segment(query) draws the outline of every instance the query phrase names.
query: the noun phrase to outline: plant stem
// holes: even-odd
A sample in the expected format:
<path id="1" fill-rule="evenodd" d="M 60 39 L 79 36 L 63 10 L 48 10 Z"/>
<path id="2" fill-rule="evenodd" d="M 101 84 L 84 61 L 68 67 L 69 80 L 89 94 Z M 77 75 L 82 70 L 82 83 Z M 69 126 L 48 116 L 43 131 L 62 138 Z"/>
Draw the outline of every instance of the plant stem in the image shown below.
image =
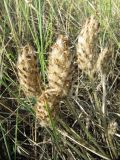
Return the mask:
<path id="1" fill-rule="evenodd" d="M 101 79 L 103 91 L 102 104 L 102 111 L 104 117 L 106 114 L 106 74 L 101 73 L 103 74 L 101 74 Z"/>

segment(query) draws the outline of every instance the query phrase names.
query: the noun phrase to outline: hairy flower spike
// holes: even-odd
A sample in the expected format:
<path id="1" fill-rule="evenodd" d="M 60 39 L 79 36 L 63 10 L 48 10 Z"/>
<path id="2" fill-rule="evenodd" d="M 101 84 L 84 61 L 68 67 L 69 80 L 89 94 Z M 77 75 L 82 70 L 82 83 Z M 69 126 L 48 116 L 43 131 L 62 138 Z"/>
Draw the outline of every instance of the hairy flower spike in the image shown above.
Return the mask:
<path id="1" fill-rule="evenodd" d="M 48 68 L 48 76 L 49 88 L 56 90 L 56 94 L 60 96 L 61 97 L 67 95 L 70 85 L 71 78 L 70 74 L 71 70 L 71 65 L 72 57 L 69 51 L 68 46 L 68 39 L 62 35 L 59 35 L 59 36 L 55 44 L 54 46 L 53 44 L 52 50 L 49 55 L 48 63 L 49 61 Z"/>
<path id="2" fill-rule="evenodd" d="M 56 107 L 58 100 L 57 96 L 56 95 L 56 91 L 50 89 L 46 89 L 48 90 L 43 91 L 42 95 L 39 98 L 38 96 L 37 102 L 34 108 L 35 108 L 35 110 L 36 116 L 39 121 L 40 125 L 44 127 L 46 126 L 46 127 L 51 125 L 51 121 L 55 116 Z"/>
<path id="3" fill-rule="evenodd" d="M 51 118 L 54 118 L 57 110 L 56 105 L 59 104 L 59 99 L 66 95 L 67 95 L 70 85 L 71 77 L 71 73 L 70 75 L 72 57 L 70 53 L 69 54 L 68 43 L 68 39 L 62 35 L 59 35 L 59 36 L 55 44 L 52 48 L 52 50 L 49 55 L 48 62 L 48 84 L 49 88 L 42 92 L 42 95 L 39 96 L 37 100 L 37 104 L 35 106 L 35 110 L 37 119 L 38 119 L 41 126 L 50 126 L 51 122 Z"/>
<path id="4" fill-rule="evenodd" d="M 95 64 L 94 66 L 96 59 L 96 39 L 98 32 L 99 28 L 99 24 L 96 20 L 94 16 L 91 16 L 86 22 L 81 31 L 78 37 L 77 52 L 77 59 L 78 67 L 82 70 L 88 74 L 92 73 L 94 70 Z"/>
<path id="5" fill-rule="evenodd" d="M 41 92 L 41 83 L 40 76 L 37 65 L 36 55 L 35 51 L 32 46 L 30 46 L 29 44 L 23 47 L 21 52 L 18 56 L 17 66 L 18 72 L 19 82 L 21 87 L 23 91 L 26 96 L 36 96 L 40 94 Z"/>
<path id="6" fill-rule="evenodd" d="M 106 47 L 106 48 L 103 49 L 99 55 L 96 65 L 97 70 L 103 73 L 106 73 L 109 67 L 108 63 L 109 63 L 110 58 L 112 55 L 111 56 L 112 51 L 111 48 Z"/>

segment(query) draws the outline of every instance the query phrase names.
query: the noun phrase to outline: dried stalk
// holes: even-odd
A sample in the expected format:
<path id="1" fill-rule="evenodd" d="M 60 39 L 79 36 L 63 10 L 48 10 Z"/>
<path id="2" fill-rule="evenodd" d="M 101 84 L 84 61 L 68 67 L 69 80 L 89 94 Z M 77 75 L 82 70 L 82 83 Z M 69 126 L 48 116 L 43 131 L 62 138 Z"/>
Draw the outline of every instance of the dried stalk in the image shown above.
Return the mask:
<path id="1" fill-rule="evenodd" d="M 99 55 L 96 65 L 97 71 L 99 71 L 101 74 L 101 79 L 103 91 L 102 104 L 102 112 L 105 117 L 106 113 L 106 96 L 107 95 L 106 91 L 107 93 L 106 88 L 106 75 L 108 71 L 109 67 L 109 62 L 111 57 L 112 49 L 113 48 L 104 48 Z"/>

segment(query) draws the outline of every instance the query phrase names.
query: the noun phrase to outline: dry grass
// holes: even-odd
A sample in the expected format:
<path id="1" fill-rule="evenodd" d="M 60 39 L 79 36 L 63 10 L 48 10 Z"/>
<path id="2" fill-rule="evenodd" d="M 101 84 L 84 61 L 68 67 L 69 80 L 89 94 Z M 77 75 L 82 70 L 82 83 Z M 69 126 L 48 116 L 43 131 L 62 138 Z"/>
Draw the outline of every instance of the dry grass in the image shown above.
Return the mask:
<path id="1" fill-rule="evenodd" d="M 0 159 L 19 160 L 19 159 L 42 160 L 90 160 L 118 160 L 120 156 L 120 119 L 119 121 L 120 113 L 120 63 L 119 65 L 120 57 L 119 51 L 120 45 L 119 25 L 120 13 L 120 5 L 117 0 L 95 1 L 85 1 L 81 0 L 77 1 L 70 0 L 64 1 L 45 0 L 41 1 L 36 0 L 32 1 L 4 0 L 0 0 L 0 61 L 1 65 L 0 72 L 0 149 Z M 17 73 L 16 64 L 20 47 L 27 43 L 25 42 L 30 42 L 32 49 L 32 53 L 36 52 L 36 56 L 39 62 L 38 65 L 44 89 L 41 95 L 36 97 L 25 97 L 19 87 L 19 82 L 17 78 Z M 68 36 L 70 42 L 68 47 L 66 38 L 60 36 L 54 46 L 54 43 L 60 34 Z M 69 76 L 72 71 L 71 66 L 75 65 L 72 78 L 72 83 Z M 71 58 L 75 56 L 78 60 L 79 66 Z M 108 42 L 111 42 L 113 45 L 109 52 Z M 81 51 L 76 54 L 76 42 L 78 45 L 77 49 Z M 93 67 L 95 71 L 97 65 L 99 69 L 93 74 Z M 49 48 L 53 45 L 52 52 Z M 40 121 L 36 121 L 36 115 Z M 60 56 L 62 49 L 63 57 Z M 25 93 L 28 93 L 28 86 Z M 66 84 L 70 84 L 70 89 Z M 51 127 L 40 127 L 47 126 L 51 125 Z M 61 68 L 58 69 L 59 63 Z M 78 43 L 76 41 L 78 35 Z M 54 53 L 58 53 L 58 57 Z M 53 67 L 48 65 L 56 65 Z M 32 93 L 30 91 L 28 95 Z M 56 73 L 54 73 L 54 68 Z"/>

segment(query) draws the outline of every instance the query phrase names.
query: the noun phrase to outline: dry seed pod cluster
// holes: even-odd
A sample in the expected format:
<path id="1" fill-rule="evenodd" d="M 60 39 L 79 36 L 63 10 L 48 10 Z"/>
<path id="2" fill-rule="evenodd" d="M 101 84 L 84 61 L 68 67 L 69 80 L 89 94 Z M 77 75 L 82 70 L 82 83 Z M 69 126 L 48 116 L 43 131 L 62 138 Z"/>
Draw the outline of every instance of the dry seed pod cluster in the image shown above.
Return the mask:
<path id="1" fill-rule="evenodd" d="M 59 98 L 56 96 L 56 92 L 50 89 L 46 89 L 48 90 L 43 91 L 42 95 L 41 95 L 37 98 L 37 102 L 35 106 L 34 107 L 37 119 L 38 119 L 40 125 L 43 126 L 50 126 L 51 124 L 52 119 L 55 117 L 55 113 L 57 108 L 56 106 L 58 102 Z"/>
<path id="2" fill-rule="evenodd" d="M 107 73 L 108 67 L 108 63 L 110 59 L 112 51 L 112 48 L 109 48 L 107 47 L 103 49 L 99 55 L 98 60 L 97 58 L 96 68 L 97 70 L 104 74 L 105 73 Z"/>
<path id="3" fill-rule="evenodd" d="M 40 76 L 37 65 L 36 54 L 34 48 L 30 45 L 29 44 L 24 47 L 23 47 L 21 52 L 18 56 L 17 66 L 18 72 L 19 82 L 22 89 L 25 95 L 29 97 L 30 96 L 36 96 L 40 95 L 41 91 L 41 81 Z"/>
<path id="4" fill-rule="evenodd" d="M 50 125 L 50 114 L 53 118 L 56 110 L 56 106 L 61 98 L 67 94 L 70 87 L 71 76 L 70 72 L 71 66 L 72 57 L 69 51 L 68 46 L 68 40 L 65 36 L 61 35 L 59 35 L 57 40 L 55 44 L 52 48 L 52 50 L 49 54 L 48 63 L 49 61 L 48 68 L 48 88 L 50 89 L 43 90 L 41 94 L 41 88 L 40 88 L 42 85 L 37 67 L 36 60 L 35 52 L 33 48 L 29 45 L 27 45 L 22 49 L 22 53 L 19 55 L 17 65 L 18 70 L 19 82 L 26 96 L 37 96 L 37 102 L 35 106 L 34 106 L 37 119 L 40 121 L 41 126 L 46 126 Z"/>
<path id="5" fill-rule="evenodd" d="M 101 80 L 103 91 L 102 101 L 102 105 L 101 110 L 105 118 L 106 112 L 106 74 L 109 66 L 108 63 L 110 59 L 112 51 L 111 48 L 104 48 L 99 54 L 97 53 L 96 42 L 98 37 L 97 36 L 99 28 L 99 23 L 96 21 L 95 17 L 91 16 L 90 19 L 87 20 L 84 27 L 83 27 L 81 32 L 78 37 L 77 52 L 77 57 L 78 67 L 83 71 L 89 75 L 89 77 L 93 78 L 93 74 L 96 72 L 100 72 L 101 74 Z"/>
<path id="6" fill-rule="evenodd" d="M 63 96 L 67 95 L 70 85 L 71 78 L 70 73 L 71 69 L 71 65 L 72 57 L 69 51 L 68 46 L 68 39 L 62 35 L 59 35 L 59 36 L 55 44 L 54 46 L 53 44 L 52 50 L 49 55 L 48 75 L 49 88 L 54 89 L 56 91 L 57 95 Z"/>
<path id="7" fill-rule="evenodd" d="M 92 73 L 94 70 L 94 65 L 96 61 L 96 39 L 99 29 L 99 24 L 96 20 L 94 16 L 91 16 L 86 22 L 81 31 L 78 37 L 77 52 L 77 59 L 78 67 L 88 74 Z"/>
<path id="8" fill-rule="evenodd" d="M 62 35 L 60 35 L 57 40 L 55 44 L 52 48 L 52 50 L 49 54 L 48 63 L 49 61 L 48 68 L 48 81 L 49 89 L 45 90 L 42 95 L 38 98 L 37 103 L 35 107 L 36 111 L 36 115 L 39 120 L 40 118 L 40 123 L 42 126 L 46 126 L 50 124 L 50 119 L 49 112 L 52 116 L 53 119 L 56 111 L 56 106 L 61 98 L 67 94 L 69 90 L 71 78 L 70 74 L 71 64 L 72 58 L 70 53 L 68 49 L 67 40 L 68 42 L 67 38 Z M 47 105 L 49 110 L 50 112 L 47 110 L 46 111 L 46 107 Z"/>
<path id="9" fill-rule="evenodd" d="M 50 117 L 54 118 L 56 110 L 56 106 L 58 105 L 60 99 L 68 94 L 69 88 L 70 90 L 71 76 L 71 70 L 72 56 L 69 51 L 68 46 L 68 40 L 65 36 L 61 35 L 59 35 L 57 40 L 55 44 L 53 45 L 52 50 L 49 54 L 48 61 L 48 71 L 47 69 L 48 75 L 48 89 L 43 90 L 41 94 L 41 89 L 42 83 L 40 79 L 40 76 L 37 68 L 35 52 L 33 48 L 29 45 L 27 45 L 23 47 L 21 55 L 19 55 L 17 65 L 18 69 L 19 81 L 22 88 L 26 96 L 37 96 L 37 102 L 35 106 L 34 106 L 36 114 L 36 118 L 40 120 L 41 127 L 42 126 L 46 126 L 50 125 Z M 77 52 L 77 59 L 78 67 L 82 70 L 89 75 L 93 73 L 97 70 L 103 73 L 105 70 L 107 64 L 106 63 L 110 56 L 110 50 L 107 48 L 103 49 L 103 51 L 98 55 L 100 56 L 97 55 L 96 46 L 96 40 L 99 28 L 99 24 L 96 20 L 95 17 L 91 16 L 86 22 L 81 32 L 78 37 Z"/>

